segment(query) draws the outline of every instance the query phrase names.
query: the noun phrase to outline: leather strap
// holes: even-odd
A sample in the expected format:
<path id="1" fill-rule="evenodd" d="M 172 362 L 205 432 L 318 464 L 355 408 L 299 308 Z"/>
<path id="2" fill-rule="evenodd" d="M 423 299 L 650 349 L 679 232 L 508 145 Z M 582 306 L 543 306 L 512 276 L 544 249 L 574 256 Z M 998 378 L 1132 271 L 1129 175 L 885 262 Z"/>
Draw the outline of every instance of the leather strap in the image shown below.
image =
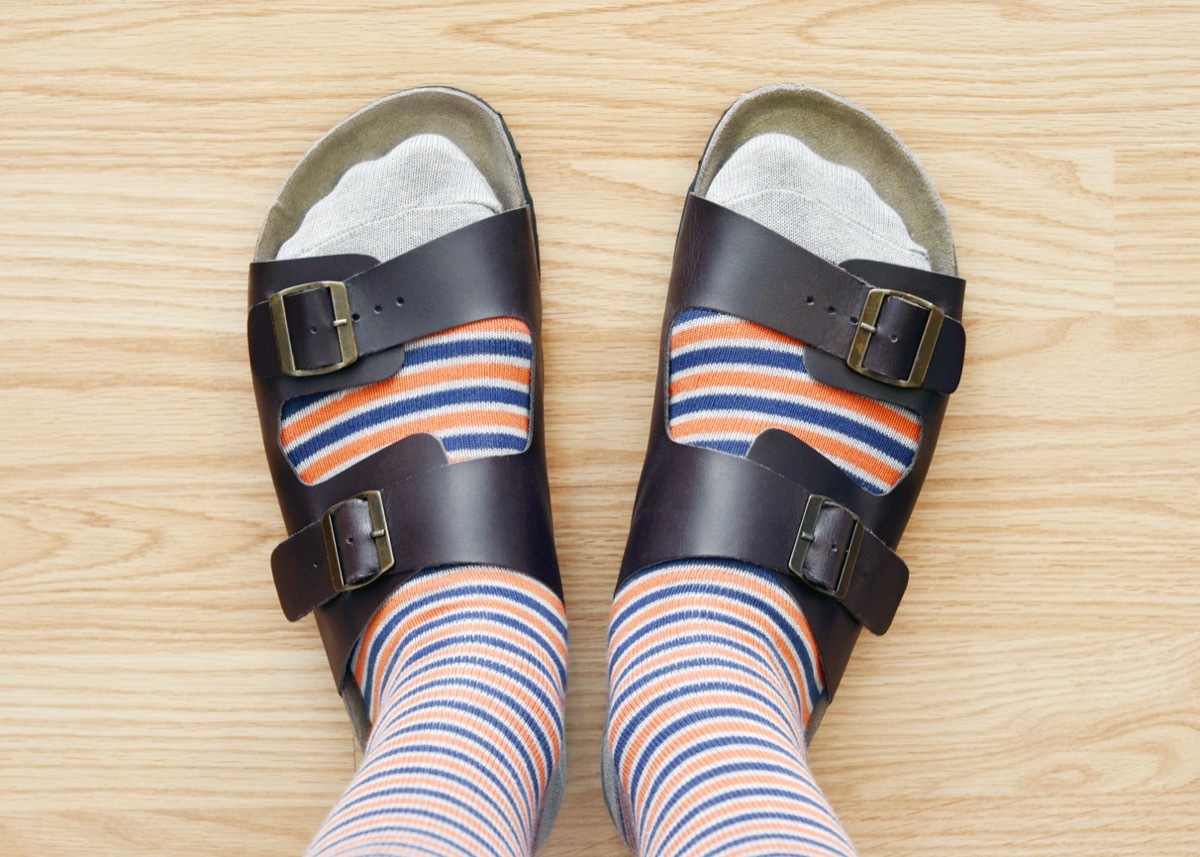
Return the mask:
<path id="1" fill-rule="evenodd" d="M 248 323 L 253 379 L 265 451 L 289 537 L 271 559 L 283 610 L 291 619 L 313 612 L 337 687 L 345 685 L 349 655 L 380 606 L 418 569 L 447 563 L 496 564 L 524 572 L 561 596 L 562 588 L 554 550 L 545 463 L 541 368 L 539 275 L 532 209 L 528 205 L 461 228 L 382 264 L 366 255 L 347 254 L 251 264 Z M 416 434 L 380 450 L 327 480 L 311 485 L 301 482 L 279 443 L 281 408 L 290 398 L 369 384 L 395 375 L 403 365 L 405 341 L 495 316 L 525 321 L 533 335 L 535 352 L 532 368 L 532 432 L 528 448 L 520 454 L 450 465 L 441 443 L 430 434 Z M 271 304 L 281 308 L 296 369 L 325 369 L 345 356 L 346 327 L 353 328 L 354 359 L 343 367 L 318 374 L 282 374 Z M 346 302 L 339 308 L 332 298 L 343 288 Z M 329 551 L 325 531 L 331 532 L 337 551 Z"/>
<path id="2" fill-rule="evenodd" d="M 383 574 L 407 574 L 422 568 L 454 564 L 484 564 L 516 569 L 540 579 L 556 569 L 549 505 L 537 461 L 527 456 L 505 456 L 480 459 L 425 471 L 378 491 L 379 501 L 360 495 L 334 505 L 323 518 L 299 530 L 277 547 L 271 558 L 272 570 L 283 611 L 294 622 L 347 591 L 373 583 Z"/>
<path id="3" fill-rule="evenodd" d="M 955 277 L 859 259 L 834 267 L 751 220 L 692 195 L 687 200 L 678 238 L 664 320 L 654 415 L 631 530 L 618 584 L 659 563 L 696 556 L 739 559 L 766 567 L 796 599 L 814 636 L 830 697 L 835 695 L 863 626 L 879 634 L 888 629 L 907 584 L 908 570 L 895 553 L 927 473 L 950 393 L 958 384 L 965 341 L 960 322 L 965 282 Z M 825 457 L 788 432 L 774 429 L 761 433 L 743 459 L 671 441 L 668 423 L 670 327 L 677 314 L 692 307 L 707 308 L 748 319 L 806 343 L 805 367 L 814 378 L 831 386 L 910 409 L 922 419 L 922 438 L 909 473 L 888 494 L 870 495 Z M 933 345 L 921 386 L 900 386 L 912 373 L 922 344 Z M 927 336 L 933 307 L 942 314 L 940 331 Z M 859 366 L 853 364 L 854 345 L 866 339 Z M 862 318 L 869 300 L 876 300 L 877 318 Z M 875 328 L 864 337 L 863 321 Z"/>
<path id="4" fill-rule="evenodd" d="M 691 193 L 684 208 L 672 279 L 672 296 L 676 305 L 708 308 L 754 321 L 854 365 L 856 342 L 859 347 L 856 371 L 885 384 L 904 386 L 924 359 L 917 359 L 923 345 L 929 350 L 922 378 L 912 386 L 941 393 L 953 393 L 960 380 L 966 337 L 960 322 L 915 294 L 886 291 L 826 261 L 761 225 L 730 210 Z M 863 313 L 875 314 L 873 321 Z"/>
<path id="5" fill-rule="evenodd" d="M 286 333 L 272 317 L 271 300 L 262 300 L 249 308 L 248 331 L 252 372 L 261 379 L 287 374 L 280 354 L 289 349 L 297 369 L 311 371 L 338 365 L 347 357 L 347 338 L 353 342 L 354 361 L 398 347 L 411 340 L 474 321 L 501 316 L 527 317 L 528 282 L 536 282 L 536 254 L 530 252 L 532 229 L 528 207 L 492 216 L 327 287 L 287 292 L 279 303 L 286 322 Z M 264 276 L 258 269 L 289 264 L 285 262 L 269 262 L 252 265 L 252 278 Z M 340 287 L 344 288 L 346 318 L 339 315 L 337 303 Z"/>
<path id="6" fill-rule="evenodd" d="M 650 566 L 677 560 L 704 557 L 739 560 L 771 569 L 782 575 L 794 577 L 816 592 L 835 599 L 861 624 L 877 635 L 887 632 L 907 586 L 908 570 L 903 561 L 847 508 L 749 460 L 705 449 L 668 442 L 658 449 L 653 468 L 644 472 L 622 570 L 622 577 Z"/>

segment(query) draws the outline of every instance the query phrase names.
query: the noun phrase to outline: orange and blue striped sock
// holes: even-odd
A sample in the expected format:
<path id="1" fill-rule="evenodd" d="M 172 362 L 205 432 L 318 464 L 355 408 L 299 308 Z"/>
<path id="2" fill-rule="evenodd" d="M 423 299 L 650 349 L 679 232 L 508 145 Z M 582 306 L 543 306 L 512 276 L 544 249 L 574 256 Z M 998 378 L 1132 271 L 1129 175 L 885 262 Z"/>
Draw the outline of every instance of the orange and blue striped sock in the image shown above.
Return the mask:
<path id="1" fill-rule="evenodd" d="M 762 570 L 746 563 L 698 561 L 671 563 L 636 575 L 620 590 L 613 604 L 609 635 L 609 716 L 606 737 L 616 795 L 610 804 L 627 843 L 641 857 L 681 857 L 693 855 L 850 855 L 856 853 L 809 770 L 804 735 L 808 720 L 824 688 L 813 639 L 794 599 Z"/>
<path id="2" fill-rule="evenodd" d="M 312 857 L 404 857 L 426 855 L 491 854 L 522 857 L 533 853 L 560 800 L 566 671 L 566 620 L 562 601 L 541 584 L 514 570 L 460 566 L 425 574 L 405 584 L 377 611 L 354 657 L 354 677 L 368 705 L 372 729 L 362 765 L 309 848 Z M 493 318 L 408 342 L 404 366 L 396 376 L 370 385 L 290 400 L 283 408 L 280 444 L 303 482 L 323 482 L 392 443 L 421 432 L 439 438 L 452 462 L 522 452 L 529 442 L 532 344 L 529 328 L 517 319 Z"/>
<path id="3" fill-rule="evenodd" d="M 789 431 L 828 458 L 865 489 L 876 494 L 887 493 L 912 467 L 922 428 L 920 418 L 909 410 L 839 390 L 814 380 L 804 368 L 804 344 L 755 323 L 709 310 L 691 309 L 677 315 L 670 333 L 670 384 L 669 431 L 673 440 L 744 456 L 755 438 L 769 427 Z"/>
<path id="4" fill-rule="evenodd" d="M 440 439 L 452 463 L 492 455 L 516 454 L 526 449 L 530 435 L 530 390 L 533 349 L 530 331 L 523 321 L 510 318 L 494 318 L 468 324 L 405 344 L 405 364 L 396 376 L 370 385 L 291 399 L 283 406 L 280 444 L 303 482 L 320 483 L 396 441 L 418 433 L 428 433 Z"/>
<path id="5" fill-rule="evenodd" d="M 516 572 L 493 567 L 461 566 L 423 574 L 405 584 L 376 614 L 352 660 L 354 676 L 364 694 L 373 727 L 360 768 L 307 851 L 308 857 L 428 857 L 432 855 L 497 855 L 527 857 L 537 847 L 544 814 L 552 816 L 562 783 L 563 715 L 566 679 L 567 627 L 562 601 L 537 581 Z"/>
<path id="6" fill-rule="evenodd" d="M 609 625 L 610 704 L 607 740 L 619 793 L 613 803 L 625 838 L 639 855 L 658 857 L 725 853 L 847 855 L 855 851 L 808 769 L 804 730 L 825 688 L 815 647 L 799 606 L 765 571 L 747 563 L 677 562 L 639 574 L 618 592 Z M 907 411 L 818 383 L 804 369 L 803 344 L 751 322 L 707 310 L 686 310 L 675 319 L 670 336 L 669 429 L 673 440 L 745 456 L 754 438 L 770 427 L 789 431 L 825 455 L 866 490 L 884 494 L 911 468 L 921 431 L 919 418 Z"/>

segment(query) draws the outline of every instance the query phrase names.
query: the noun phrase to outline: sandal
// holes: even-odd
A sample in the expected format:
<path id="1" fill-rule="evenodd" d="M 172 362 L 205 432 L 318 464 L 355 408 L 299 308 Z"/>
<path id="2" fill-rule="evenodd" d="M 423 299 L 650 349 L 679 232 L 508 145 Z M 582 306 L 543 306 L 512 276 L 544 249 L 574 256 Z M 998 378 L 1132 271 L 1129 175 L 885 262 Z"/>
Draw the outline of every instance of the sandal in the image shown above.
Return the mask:
<path id="1" fill-rule="evenodd" d="M 533 576 L 561 597 L 545 463 L 541 390 L 539 266 L 534 215 L 519 156 L 501 116 L 476 97 L 450 88 L 428 87 L 391 95 L 350 116 L 318 141 L 289 176 L 265 220 L 250 269 L 248 333 L 251 366 L 265 450 L 288 536 L 271 554 L 272 573 L 284 613 L 291 622 L 314 613 L 334 678 L 361 746 L 371 729 L 363 699 L 347 668 L 350 655 L 378 607 L 418 569 L 471 563 L 505 567 Z M 284 404 L 303 396 L 348 390 L 395 377 L 406 359 L 406 342 L 486 319 L 515 319 L 527 326 L 533 340 L 529 439 L 523 451 L 451 463 L 443 443 L 430 433 L 410 434 L 312 485 L 301 479 L 280 442 Z M 495 192 L 503 210 L 386 261 L 354 253 L 277 261 L 281 245 L 297 231 L 306 214 L 356 164 L 381 157 L 408 138 L 422 133 L 442 134 L 469 156 Z"/>
<path id="2" fill-rule="evenodd" d="M 965 345 L 961 316 L 964 282 L 957 277 L 954 249 L 944 208 L 925 172 L 894 134 L 866 112 L 830 94 L 806 87 L 776 86 L 749 93 L 728 109 L 712 134 L 685 203 L 668 294 L 651 435 L 617 587 L 643 570 L 676 560 L 699 558 L 740 560 L 766 568 L 795 596 L 814 635 L 827 690 L 808 727 L 810 737 L 842 678 L 861 628 L 879 635 L 888 631 L 908 582 L 908 569 L 895 551 L 928 470 L 949 395 L 958 387 Z M 919 417 L 920 434 L 911 468 L 889 492 L 872 493 L 799 437 L 775 427 L 756 435 L 744 457 L 672 440 L 669 419 L 670 330 L 679 313 L 700 307 L 744 319 L 805 344 L 803 361 L 808 374 L 824 385 L 907 410 Z M 792 135 L 823 157 L 857 170 L 901 217 L 913 240 L 927 249 L 933 273 L 869 260 L 834 265 L 759 224 L 705 198 L 721 165 L 748 139 L 768 131 Z"/>

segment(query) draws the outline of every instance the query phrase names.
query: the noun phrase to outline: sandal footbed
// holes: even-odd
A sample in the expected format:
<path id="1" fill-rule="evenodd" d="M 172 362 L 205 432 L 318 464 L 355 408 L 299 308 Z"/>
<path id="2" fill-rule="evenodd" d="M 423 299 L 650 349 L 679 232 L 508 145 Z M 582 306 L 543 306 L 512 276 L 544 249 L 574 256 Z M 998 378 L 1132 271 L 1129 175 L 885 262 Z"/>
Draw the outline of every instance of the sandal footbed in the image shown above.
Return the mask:
<path id="1" fill-rule="evenodd" d="M 526 197 L 517 157 L 501 117 L 483 101 L 459 90 L 443 87 L 427 87 L 400 92 L 376 101 L 342 121 L 313 145 L 288 177 L 265 218 L 255 250 L 255 262 L 274 260 L 284 242 L 295 234 L 310 208 L 330 193 L 344 174 L 356 164 L 381 158 L 411 136 L 429 133 L 444 136 L 464 151 L 488 181 L 505 211 L 525 205 Z"/>

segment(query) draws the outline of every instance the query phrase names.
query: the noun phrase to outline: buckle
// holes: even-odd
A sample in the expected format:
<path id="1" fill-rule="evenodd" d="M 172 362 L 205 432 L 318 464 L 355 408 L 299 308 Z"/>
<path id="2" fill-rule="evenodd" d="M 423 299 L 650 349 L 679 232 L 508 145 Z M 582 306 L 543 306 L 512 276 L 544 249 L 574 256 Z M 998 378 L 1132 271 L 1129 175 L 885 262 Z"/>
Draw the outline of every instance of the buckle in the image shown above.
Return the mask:
<path id="1" fill-rule="evenodd" d="M 846 361 L 850 368 L 857 373 L 893 386 L 905 388 L 915 388 L 923 385 L 945 316 L 942 310 L 929 301 L 912 294 L 892 289 L 872 288 L 867 295 Z M 867 369 L 864 364 L 870 342 L 877 331 L 876 325 L 885 300 L 890 297 L 898 299 L 927 311 L 928 317 L 909 375 L 906 379 L 895 379 Z"/>
<path id="2" fill-rule="evenodd" d="M 817 591 L 843 601 L 848 593 L 853 576 L 865 529 L 857 515 L 825 496 L 813 494 L 808 498 L 802 518 L 800 528 L 789 563 L 791 572 Z M 842 511 L 852 519 L 852 529 L 835 584 L 831 587 L 822 581 L 804 573 L 804 563 L 810 548 L 815 541 L 818 521 L 821 513 L 827 506 Z"/>
<path id="3" fill-rule="evenodd" d="M 284 375 L 295 377 L 321 375 L 339 370 L 354 363 L 358 357 L 357 344 L 351 319 L 351 313 L 346 285 L 339 281 L 316 281 L 286 288 L 270 296 L 268 300 L 272 324 L 280 366 Z M 287 298 L 316 290 L 324 290 L 328 292 L 334 315 L 331 325 L 336 331 L 340 353 L 340 361 L 313 368 L 297 368 L 284 302 Z"/>
<path id="4" fill-rule="evenodd" d="M 368 491 L 335 504 L 322 517 L 322 527 L 334 591 L 339 593 L 358 589 L 369 585 L 394 566 L 394 556 L 380 491 Z M 378 567 L 369 577 L 349 582 L 345 579 L 338 536 L 334 523 L 335 516 L 348 504 L 357 500 L 367 502 L 370 526 L 369 535 L 373 542 L 378 561 Z"/>

